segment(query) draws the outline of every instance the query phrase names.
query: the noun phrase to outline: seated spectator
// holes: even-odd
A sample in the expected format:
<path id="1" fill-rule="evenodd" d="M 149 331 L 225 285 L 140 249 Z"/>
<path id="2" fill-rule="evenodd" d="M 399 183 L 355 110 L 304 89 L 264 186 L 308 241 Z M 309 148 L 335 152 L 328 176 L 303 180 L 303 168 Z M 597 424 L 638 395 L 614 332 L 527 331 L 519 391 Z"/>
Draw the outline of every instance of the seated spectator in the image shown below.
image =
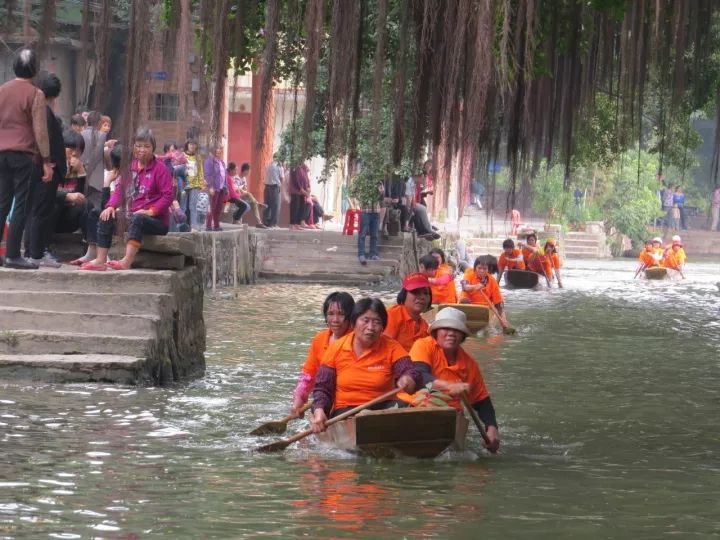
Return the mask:
<path id="1" fill-rule="evenodd" d="M 152 132 L 146 128 L 140 128 L 134 138 L 134 159 L 131 165 L 131 174 L 121 177 L 106 206 L 99 217 L 97 233 L 97 255 L 95 259 L 80 266 L 84 270 L 103 271 L 108 267 L 118 270 L 129 270 L 139 250 L 144 234 L 161 235 L 167 234 L 169 208 L 173 200 L 173 191 L 172 178 L 162 162 L 156 159 L 154 155 L 156 144 Z M 108 262 L 107 257 L 115 227 L 118 210 L 126 208 L 129 223 L 125 255 L 121 260 Z"/>
<path id="2" fill-rule="evenodd" d="M 318 198 L 313 194 L 311 194 L 308 201 L 309 211 L 309 215 L 307 221 L 308 226 L 317 229 L 321 229 L 319 222 L 322 218 L 323 222 L 332 220 L 334 216 L 329 214 L 325 214 L 323 208 L 319 202 Z"/>
<path id="3" fill-rule="evenodd" d="M 233 224 L 237 224 L 241 222 L 242 216 L 250 209 L 250 205 L 245 201 L 241 199 L 241 194 L 237 191 L 234 179 L 236 177 L 237 167 L 234 162 L 230 162 L 227 167 L 226 184 L 228 193 L 227 202 L 234 204 L 237 207 L 233 214 Z"/>
<path id="4" fill-rule="evenodd" d="M 247 181 L 250 170 L 250 163 L 243 163 L 240 168 L 240 175 L 233 175 L 233 183 L 234 181 L 236 191 L 242 200 L 249 204 L 257 221 L 256 228 L 267 228 L 263 222 L 260 213 L 259 207 L 266 208 L 266 204 L 258 202 L 251 192 L 249 190 Z"/>

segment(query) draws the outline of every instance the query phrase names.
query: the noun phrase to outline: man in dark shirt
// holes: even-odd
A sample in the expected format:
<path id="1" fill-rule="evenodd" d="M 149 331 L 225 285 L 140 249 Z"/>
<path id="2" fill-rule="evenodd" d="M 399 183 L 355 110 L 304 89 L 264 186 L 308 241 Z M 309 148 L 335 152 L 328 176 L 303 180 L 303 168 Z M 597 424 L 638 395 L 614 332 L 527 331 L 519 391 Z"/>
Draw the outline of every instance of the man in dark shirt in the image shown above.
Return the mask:
<path id="1" fill-rule="evenodd" d="M 31 83 L 38 70 L 38 58 L 33 50 L 25 48 L 18 52 L 12 65 L 16 78 L 0 86 L 0 234 L 4 229 L 14 198 L 15 204 L 7 241 L 7 257 L 4 263 L 6 267 L 22 269 L 37 269 L 36 265 L 20 256 L 20 246 L 25 225 L 28 202 L 32 200 L 31 195 L 32 182 L 36 169 L 42 164 L 42 179 L 45 183 L 51 180 L 53 168 L 49 152 L 45 99 L 43 93 Z"/>
<path id="2" fill-rule="evenodd" d="M 29 256 L 32 263 L 38 266 L 44 266 L 56 268 L 62 266 L 48 249 L 54 226 L 54 211 L 55 201 L 59 184 L 63 182 L 67 172 L 67 166 L 63 136 L 62 123 L 54 114 L 54 108 L 61 89 L 61 83 L 57 76 L 52 73 L 42 72 L 39 77 L 38 85 L 45 95 L 47 122 L 51 160 L 55 165 L 51 182 L 43 182 L 38 178 L 34 179 L 32 208 L 31 215 L 26 231 L 26 256 Z"/>

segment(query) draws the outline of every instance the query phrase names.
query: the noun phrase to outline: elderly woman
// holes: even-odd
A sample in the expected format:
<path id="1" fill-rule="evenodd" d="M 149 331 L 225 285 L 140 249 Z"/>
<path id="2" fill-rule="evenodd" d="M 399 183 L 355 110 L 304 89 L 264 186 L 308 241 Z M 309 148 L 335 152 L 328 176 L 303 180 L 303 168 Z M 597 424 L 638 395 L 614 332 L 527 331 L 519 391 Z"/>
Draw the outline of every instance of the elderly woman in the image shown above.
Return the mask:
<path id="1" fill-rule="evenodd" d="M 313 414 L 310 425 L 314 432 L 324 431 L 327 419 L 342 413 L 391 391 L 395 386 L 411 394 L 420 384 L 421 378 L 405 350 L 395 341 L 382 334 L 387 322 L 387 313 L 382 302 L 378 299 L 364 298 L 356 303 L 350 317 L 353 331 L 331 344 L 324 356 L 317 374 L 313 395 Z M 392 400 L 376 404 L 372 409 L 384 409 L 405 403 Z"/>
<path id="2" fill-rule="evenodd" d="M 416 341 L 410 352 L 410 356 L 416 367 L 422 374 L 424 385 L 432 382 L 432 387 L 453 397 L 449 405 L 462 411 L 462 403 L 458 396 L 467 391 L 469 402 L 485 425 L 488 438 L 490 442 L 487 447 L 492 452 L 496 452 L 499 447 L 498 427 L 494 407 L 477 363 L 461 346 L 470 333 L 466 325 L 466 315 L 458 309 L 448 307 L 441 310 L 430 327 L 431 336 Z"/>
<path id="3" fill-rule="evenodd" d="M 322 358 L 330 345 L 347 334 L 350 330 L 350 323 L 349 319 L 355 304 L 354 300 L 351 295 L 345 292 L 332 292 L 324 301 L 322 311 L 327 327 L 315 335 L 308 350 L 307 356 L 299 377 L 297 385 L 293 393 L 293 401 L 292 412 L 298 416 L 307 401 L 315 380 Z"/>
<path id="4" fill-rule="evenodd" d="M 431 286 L 425 274 L 417 272 L 408 274 L 403 281 L 402 288 L 397 297 L 397 305 L 390 307 L 387 311 L 388 319 L 384 334 L 397 341 L 408 351 L 416 340 L 429 335 L 427 322 L 420 315 L 431 307 L 432 299 Z"/>
<path id="5" fill-rule="evenodd" d="M 496 310 L 503 329 L 509 328 L 509 324 L 505 315 L 504 310 L 503 298 L 497 281 L 489 272 L 490 263 L 487 256 L 480 256 L 475 260 L 473 269 L 467 269 L 464 274 L 461 282 L 462 294 L 461 293 L 460 303 L 465 303 L 481 305 L 492 305 Z"/>
<path id="6" fill-rule="evenodd" d="M 129 270 L 139 250 L 144 235 L 166 235 L 168 231 L 169 208 L 173 200 L 174 190 L 172 178 L 164 164 L 154 156 L 156 145 L 152 132 L 146 128 L 140 128 L 134 138 L 134 159 L 131 164 L 130 174 L 122 177 L 109 199 L 105 208 L 100 214 L 98 224 L 96 258 L 80 266 L 81 270 L 103 271 L 108 267 L 117 270 Z M 107 256 L 115 229 L 116 215 L 119 210 L 125 210 L 129 221 L 125 255 L 121 260 L 107 262 Z"/>

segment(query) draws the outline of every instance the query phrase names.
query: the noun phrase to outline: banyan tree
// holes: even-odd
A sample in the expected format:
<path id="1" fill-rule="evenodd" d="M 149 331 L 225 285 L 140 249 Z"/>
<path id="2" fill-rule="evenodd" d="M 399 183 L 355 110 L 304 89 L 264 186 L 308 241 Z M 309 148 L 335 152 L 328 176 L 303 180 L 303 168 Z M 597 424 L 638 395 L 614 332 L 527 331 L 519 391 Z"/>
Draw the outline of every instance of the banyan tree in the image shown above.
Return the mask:
<path id="1" fill-rule="evenodd" d="M 296 161 L 320 152 L 329 162 L 348 159 L 370 170 L 369 176 L 382 177 L 390 171 L 415 171 L 426 157 L 432 159 L 436 175 L 436 209 L 462 209 L 472 175 L 500 159 L 509 169 L 508 207 L 514 205 L 516 194 L 525 191 L 543 164 L 562 163 L 568 175 L 573 167 L 574 141 L 600 94 L 613 102 L 617 143 L 629 147 L 641 139 L 650 84 L 655 108 L 660 107 L 659 129 L 661 141 L 672 118 L 700 108 L 719 94 L 717 65 L 712 56 L 718 45 L 718 1 L 699 0 L 200 0 L 197 10 L 202 14 L 212 5 L 218 14 L 213 20 L 201 16 L 203 37 L 216 45 L 211 65 L 222 68 L 253 65 L 262 72 L 262 93 L 266 96 L 273 81 L 282 79 L 303 85 L 308 99 L 301 117 L 293 125 L 291 154 Z M 322 148 L 309 144 L 312 132 L 324 134 Z M 259 128 L 255 144 L 260 150 L 266 142 Z M 262 104 L 256 122 L 263 125 L 266 110 Z"/>

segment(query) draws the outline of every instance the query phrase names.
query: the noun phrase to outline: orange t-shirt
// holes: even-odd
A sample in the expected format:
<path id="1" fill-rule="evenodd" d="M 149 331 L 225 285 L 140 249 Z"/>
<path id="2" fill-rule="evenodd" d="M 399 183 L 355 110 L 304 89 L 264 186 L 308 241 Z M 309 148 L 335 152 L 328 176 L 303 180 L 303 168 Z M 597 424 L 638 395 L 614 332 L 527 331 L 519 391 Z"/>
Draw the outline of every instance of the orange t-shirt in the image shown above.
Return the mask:
<path id="1" fill-rule="evenodd" d="M 335 370 L 336 376 L 336 385 L 334 409 L 362 404 L 392 390 L 395 385 L 393 366 L 400 359 L 407 358 L 408 354 L 398 342 L 383 335 L 371 350 L 365 352 L 358 358 L 353 350 L 354 331 L 331 344 L 323 357 L 322 364 Z"/>
<path id="2" fill-rule="evenodd" d="M 450 277 L 450 281 L 442 285 L 431 285 L 432 297 L 432 302 L 436 304 L 447 303 L 457 303 L 457 292 L 455 286 L 453 269 L 448 264 L 441 264 L 438 269 L 435 277 L 438 278 L 449 276 Z"/>
<path id="3" fill-rule="evenodd" d="M 306 359 L 302 368 L 302 372 L 307 374 L 314 379 L 316 375 L 323 357 L 330 344 L 330 340 L 332 336 L 332 331 L 329 329 L 324 329 L 317 333 L 311 342 Z"/>
<path id="4" fill-rule="evenodd" d="M 653 256 L 653 252 L 648 252 L 647 250 L 643 250 L 640 254 L 639 259 L 640 263 L 646 267 L 650 267 L 654 266 L 658 264 L 657 260 Z"/>
<path id="5" fill-rule="evenodd" d="M 408 352 L 416 340 L 425 337 L 429 335 L 429 324 L 421 317 L 419 322 L 416 322 L 410 315 L 404 305 L 398 304 L 387 309 L 388 319 L 387 325 L 384 331 L 384 335 L 397 341 Z"/>
<path id="6" fill-rule="evenodd" d="M 531 259 L 532 259 L 536 252 L 532 250 L 527 246 L 523 246 L 522 250 L 521 250 L 525 264 L 528 265 Z"/>
<path id="7" fill-rule="evenodd" d="M 661 266 L 668 268 L 675 269 L 681 269 L 681 268 L 685 261 L 686 257 L 684 250 L 681 247 L 678 251 L 668 250 L 667 255 L 663 258 L 661 262 Z"/>
<path id="8" fill-rule="evenodd" d="M 513 249 L 511 256 L 509 258 L 506 254 L 504 250 L 498 260 L 498 268 L 501 269 L 505 268 L 508 269 L 514 269 L 525 270 L 525 264 L 523 260 L 510 260 L 519 258 L 523 255 L 519 249 Z"/>
<path id="9" fill-rule="evenodd" d="M 486 277 L 487 281 L 482 291 L 492 304 L 496 305 L 503 302 L 502 295 L 496 279 L 489 273 Z M 469 300 L 471 304 L 488 305 L 487 301 L 483 296 L 480 291 L 471 291 L 469 292 L 463 291 L 461 295 L 461 301 L 465 299 Z M 479 285 L 480 281 L 473 268 L 469 268 L 464 272 L 463 281 L 470 285 Z"/>
<path id="10" fill-rule="evenodd" d="M 554 273 L 554 269 L 559 269 L 561 265 L 560 259 L 557 253 L 553 253 L 550 255 L 543 255 L 542 257 L 538 257 L 543 269 L 546 276 L 551 277 Z"/>
<path id="11" fill-rule="evenodd" d="M 433 376 L 447 382 L 464 382 L 469 384 L 468 394 L 471 404 L 486 399 L 489 395 L 484 380 L 477 363 L 461 346 L 456 355 L 456 361 L 453 365 L 449 365 L 444 352 L 432 336 L 416 341 L 410 352 L 410 356 L 413 362 L 421 362 L 429 365 Z M 462 401 L 458 398 L 453 398 L 448 405 L 462 411 Z"/>

